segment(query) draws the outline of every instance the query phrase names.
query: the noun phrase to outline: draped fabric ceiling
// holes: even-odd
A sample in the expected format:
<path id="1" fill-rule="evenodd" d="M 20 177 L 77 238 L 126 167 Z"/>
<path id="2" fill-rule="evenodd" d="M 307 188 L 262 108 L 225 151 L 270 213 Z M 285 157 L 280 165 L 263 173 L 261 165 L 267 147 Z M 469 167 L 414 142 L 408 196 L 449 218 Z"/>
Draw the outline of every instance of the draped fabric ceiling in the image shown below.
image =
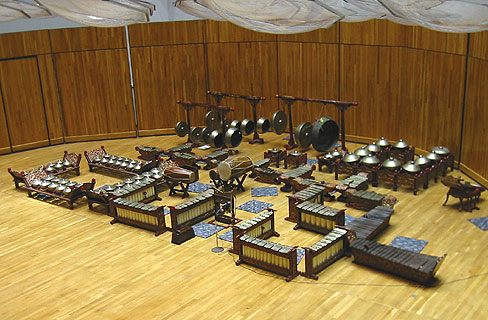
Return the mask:
<path id="1" fill-rule="evenodd" d="M 60 16 L 68 20 L 89 26 L 102 27 L 122 26 L 142 22 L 148 22 L 156 7 L 161 5 L 161 9 L 167 8 L 167 4 L 172 4 L 178 9 L 197 18 L 228 21 L 245 28 L 261 32 L 279 34 L 299 33 L 332 26 L 335 22 L 356 22 L 374 19 L 386 19 L 401 24 L 416 25 L 443 32 L 467 33 L 488 30 L 488 0 L 315 0 L 154 0 L 150 1 L 136 0 L 0 0 L 0 22 L 29 18 L 37 19 L 55 16 Z"/>

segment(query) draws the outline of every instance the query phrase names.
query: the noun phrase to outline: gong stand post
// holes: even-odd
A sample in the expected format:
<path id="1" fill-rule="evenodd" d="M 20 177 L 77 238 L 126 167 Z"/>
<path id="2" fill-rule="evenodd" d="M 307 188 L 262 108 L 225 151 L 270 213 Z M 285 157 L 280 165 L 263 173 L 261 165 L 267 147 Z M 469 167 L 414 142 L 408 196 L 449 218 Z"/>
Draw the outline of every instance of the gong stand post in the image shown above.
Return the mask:
<path id="1" fill-rule="evenodd" d="M 265 139 L 260 138 L 259 134 L 257 130 L 257 114 L 256 110 L 257 106 L 261 101 L 266 99 L 265 97 L 255 96 L 250 96 L 224 93 L 212 91 L 207 91 L 207 94 L 212 95 L 219 105 L 221 101 L 224 97 L 230 97 L 244 99 L 248 101 L 251 105 L 253 109 L 253 119 L 255 126 L 254 125 L 253 139 L 248 142 L 251 144 L 258 143 L 263 144 Z"/>
<path id="2" fill-rule="evenodd" d="M 261 101 L 265 99 L 265 97 L 259 97 L 247 96 L 249 97 L 244 97 L 244 99 L 248 100 L 250 103 L 253 109 L 253 120 L 255 125 L 254 128 L 253 139 L 249 141 L 250 144 L 259 143 L 259 144 L 263 144 L 264 143 L 264 139 L 260 138 L 258 131 L 257 124 L 257 114 L 256 110 L 257 106 Z"/>
<path id="3" fill-rule="evenodd" d="M 189 128 L 191 128 L 190 115 L 190 109 L 194 107 L 195 105 L 194 103 L 186 101 L 177 101 L 178 104 L 182 105 L 186 112 L 187 123 Z M 190 138 L 190 134 L 191 130 L 190 131 L 188 134 L 187 144 L 188 143 L 192 143 Z"/>
<path id="4" fill-rule="evenodd" d="M 345 141 L 345 110 L 352 106 L 357 106 L 357 102 L 336 101 L 332 100 L 324 100 L 329 102 L 325 103 L 324 104 L 324 105 L 328 103 L 333 105 L 338 108 L 340 112 L 339 113 L 341 125 L 341 145 L 343 150 L 346 150 Z"/>
<path id="5" fill-rule="evenodd" d="M 298 99 L 294 97 L 288 96 L 276 95 L 279 99 L 283 100 L 287 106 L 288 110 L 288 115 L 289 121 L 288 119 L 289 125 L 289 130 L 290 134 L 289 137 L 288 144 L 284 145 L 285 149 L 290 150 L 299 146 L 295 143 L 293 132 L 292 114 L 291 109 L 292 106 L 295 101 L 300 100 L 298 97 Z"/>

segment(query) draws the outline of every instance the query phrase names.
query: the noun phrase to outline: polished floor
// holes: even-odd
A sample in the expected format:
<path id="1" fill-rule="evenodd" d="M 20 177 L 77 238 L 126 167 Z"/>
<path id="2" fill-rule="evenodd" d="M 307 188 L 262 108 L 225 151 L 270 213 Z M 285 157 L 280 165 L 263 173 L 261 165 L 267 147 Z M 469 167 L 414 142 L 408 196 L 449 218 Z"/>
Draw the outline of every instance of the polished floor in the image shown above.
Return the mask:
<path id="1" fill-rule="evenodd" d="M 138 156 L 135 146 L 144 145 L 168 148 L 186 141 L 173 135 L 141 138 L 66 144 L 0 156 L 0 319 L 340 319 L 485 319 L 488 312 L 488 233 L 475 226 L 467 219 L 488 216 L 488 202 L 484 194 L 480 203 L 481 210 L 472 212 L 458 212 L 456 199 L 450 199 L 447 206 L 442 207 L 447 189 L 440 182 L 414 196 L 410 190 L 402 188 L 395 192 L 387 186 L 369 189 L 399 198 L 389 228 L 375 240 L 388 245 L 398 235 L 429 241 L 422 253 L 440 256 L 447 252 L 447 257 L 437 273 L 438 282 L 432 287 L 426 288 L 418 284 L 355 264 L 352 257 L 341 259 L 320 273 L 317 282 L 300 276 L 288 283 L 280 276 L 247 265 L 235 266 L 236 256 L 227 252 L 232 243 L 219 240 L 218 245 L 226 249 L 221 253 L 214 253 L 210 250 L 217 245 L 215 236 L 205 239 L 197 237 L 179 246 L 172 244 L 170 231 L 156 238 L 151 232 L 121 224 L 110 225 L 111 217 L 88 210 L 86 199 L 76 203 L 74 209 L 30 198 L 22 191 L 15 189 L 7 169 L 28 169 L 62 157 L 63 150 L 80 153 L 104 145 L 109 153 L 134 158 Z M 254 199 L 271 203 L 276 210 L 276 229 L 282 236 L 269 240 L 289 245 L 306 247 L 322 237 L 310 231 L 292 229 L 294 224 L 284 220 L 288 213 L 287 194 L 279 191 L 279 195 Z M 255 161 L 263 158 L 264 150 L 284 145 L 283 136 L 266 133 L 264 145 L 249 145 L 247 136 L 239 148 L 240 154 L 249 156 Z M 96 177 L 98 186 L 119 181 L 120 177 L 91 173 L 84 158 L 81 176 L 72 178 L 82 183 Z M 250 188 L 267 185 L 247 179 L 244 184 L 246 191 L 237 193 L 237 205 L 252 199 Z M 173 205 L 184 201 L 179 197 L 171 197 L 164 191 L 158 205 Z M 332 181 L 334 175 L 315 171 L 314 176 L 319 180 Z M 248 219 L 254 215 L 237 209 L 237 218 Z M 201 182 L 209 182 L 208 171 L 200 170 Z M 347 208 L 346 213 L 358 217 L 364 212 Z M 345 208 L 342 202 L 331 202 L 330 207 Z M 318 153 L 309 149 L 309 159 Z M 304 260 L 297 267 L 304 270 Z M 196 150 L 199 155 L 211 152 Z M 463 176 L 458 170 L 453 175 Z M 349 144 L 351 150 L 357 145 Z"/>

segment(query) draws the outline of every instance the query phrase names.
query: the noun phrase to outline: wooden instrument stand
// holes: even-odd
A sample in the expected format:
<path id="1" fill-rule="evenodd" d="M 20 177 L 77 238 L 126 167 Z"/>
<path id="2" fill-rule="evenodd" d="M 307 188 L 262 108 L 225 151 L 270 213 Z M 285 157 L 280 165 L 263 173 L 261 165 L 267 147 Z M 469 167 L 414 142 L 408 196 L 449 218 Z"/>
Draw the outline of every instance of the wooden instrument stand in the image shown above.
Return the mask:
<path id="1" fill-rule="evenodd" d="M 219 106 L 221 101 L 225 97 L 230 97 L 244 99 L 248 101 L 251 105 L 253 109 L 253 119 L 255 126 L 254 125 L 253 139 L 249 141 L 250 144 L 254 144 L 256 143 L 263 144 L 265 139 L 260 138 L 259 134 L 257 130 L 257 114 L 256 109 L 258 104 L 262 101 L 266 99 L 265 97 L 257 96 L 247 96 L 243 95 L 231 94 L 224 93 L 212 91 L 207 91 L 207 94 L 212 95 L 216 101 Z"/>
<path id="2" fill-rule="evenodd" d="M 314 102 L 324 104 L 322 105 L 332 104 L 338 108 L 340 112 L 341 132 L 341 141 L 342 149 L 345 150 L 346 149 L 345 142 L 345 110 L 352 106 L 357 106 L 357 102 L 352 102 L 331 100 L 319 99 L 305 98 L 301 98 L 292 96 L 280 95 L 276 95 L 276 97 L 284 101 L 288 108 L 289 122 L 289 127 L 290 135 L 288 143 L 285 147 L 288 150 L 298 147 L 298 146 L 295 142 L 293 135 L 293 129 L 291 107 L 295 101 L 310 102 Z"/>

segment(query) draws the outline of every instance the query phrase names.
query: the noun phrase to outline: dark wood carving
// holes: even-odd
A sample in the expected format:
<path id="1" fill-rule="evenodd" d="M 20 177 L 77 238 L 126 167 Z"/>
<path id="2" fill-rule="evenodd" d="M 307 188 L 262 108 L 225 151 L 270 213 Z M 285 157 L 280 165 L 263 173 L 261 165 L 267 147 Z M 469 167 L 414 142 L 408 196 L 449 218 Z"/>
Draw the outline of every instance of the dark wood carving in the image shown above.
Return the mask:
<path id="1" fill-rule="evenodd" d="M 474 184 L 467 182 L 463 182 L 462 183 L 463 179 L 452 177 L 454 176 L 445 176 L 441 181 L 445 186 L 449 188 L 447 193 L 445 202 L 442 204 L 445 206 L 450 196 L 460 199 L 459 207 L 459 211 L 465 210 L 470 212 L 473 210 L 479 210 L 479 207 L 476 206 L 477 202 L 478 202 L 482 192 L 486 190 L 484 187 L 478 184 Z M 464 202 L 463 200 L 468 200 Z"/>

